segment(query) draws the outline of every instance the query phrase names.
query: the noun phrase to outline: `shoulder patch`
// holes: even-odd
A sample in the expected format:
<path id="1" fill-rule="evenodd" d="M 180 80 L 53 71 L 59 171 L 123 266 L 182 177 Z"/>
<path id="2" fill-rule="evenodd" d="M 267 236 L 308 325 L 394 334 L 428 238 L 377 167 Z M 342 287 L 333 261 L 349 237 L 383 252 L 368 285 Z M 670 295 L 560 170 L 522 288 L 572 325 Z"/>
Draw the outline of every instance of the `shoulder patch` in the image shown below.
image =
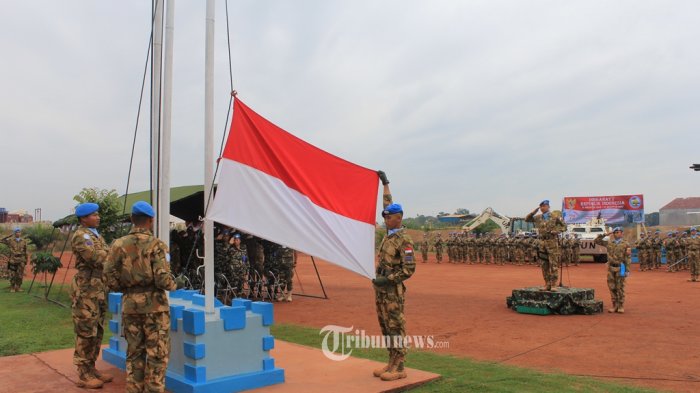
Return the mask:
<path id="1" fill-rule="evenodd" d="M 84 235 L 83 233 L 83 238 L 87 240 L 91 239 L 90 238 L 89 234 L 85 233 Z"/>
<path id="2" fill-rule="evenodd" d="M 170 253 L 166 253 L 165 256 L 166 261 L 169 262 L 171 261 L 171 258 Z"/>

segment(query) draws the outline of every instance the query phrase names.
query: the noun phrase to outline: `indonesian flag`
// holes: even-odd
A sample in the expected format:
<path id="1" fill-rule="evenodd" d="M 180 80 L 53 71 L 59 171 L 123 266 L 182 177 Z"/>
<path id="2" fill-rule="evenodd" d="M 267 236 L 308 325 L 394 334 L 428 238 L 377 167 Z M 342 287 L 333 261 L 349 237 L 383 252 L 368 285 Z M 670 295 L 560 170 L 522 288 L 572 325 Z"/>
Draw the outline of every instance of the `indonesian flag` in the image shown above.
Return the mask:
<path id="1" fill-rule="evenodd" d="M 235 98 L 232 125 L 221 160 L 217 192 L 207 218 L 323 259 L 369 278 L 374 278 L 374 248 L 376 207 L 378 191 L 378 176 L 375 171 L 351 163 L 326 152 L 294 136 L 273 124 L 249 108 L 239 100 Z"/>

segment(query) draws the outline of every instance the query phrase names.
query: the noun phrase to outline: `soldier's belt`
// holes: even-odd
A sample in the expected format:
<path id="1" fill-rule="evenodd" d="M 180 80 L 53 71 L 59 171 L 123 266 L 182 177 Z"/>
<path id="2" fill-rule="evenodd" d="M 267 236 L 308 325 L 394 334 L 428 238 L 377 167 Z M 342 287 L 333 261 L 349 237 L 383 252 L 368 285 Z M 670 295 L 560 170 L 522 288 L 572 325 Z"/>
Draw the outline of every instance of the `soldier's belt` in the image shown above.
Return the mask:
<path id="1" fill-rule="evenodd" d="M 143 293 L 152 292 L 154 292 L 160 290 L 154 286 L 156 285 L 151 285 L 149 286 L 136 286 L 125 288 L 123 292 L 129 294 Z"/>
<path id="2" fill-rule="evenodd" d="M 103 271 L 102 269 L 86 269 L 84 270 L 80 270 L 77 275 L 81 276 L 84 278 L 88 279 L 97 278 L 102 279 Z"/>

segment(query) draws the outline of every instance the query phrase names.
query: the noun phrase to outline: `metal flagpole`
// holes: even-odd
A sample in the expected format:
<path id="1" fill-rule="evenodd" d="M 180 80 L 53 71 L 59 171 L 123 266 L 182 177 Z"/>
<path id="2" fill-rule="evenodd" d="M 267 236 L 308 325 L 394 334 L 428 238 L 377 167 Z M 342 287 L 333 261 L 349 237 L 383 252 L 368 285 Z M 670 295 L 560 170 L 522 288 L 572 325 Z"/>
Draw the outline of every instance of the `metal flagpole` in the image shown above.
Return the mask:
<path id="1" fill-rule="evenodd" d="M 173 60 L 174 18 L 175 0 L 167 0 L 165 30 L 164 66 L 163 75 L 163 99 L 162 120 L 161 157 L 161 167 L 159 172 L 158 195 L 159 208 L 157 210 L 159 214 L 158 221 L 158 236 L 168 247 L 170 243 L 169 235 L 170 211 L 170 177 L 171 171 L 170 167 L 171 145 L 172 113 L 172 96 Z"/>
<path id="2" fill-rule="evenodd" d="M 206 209 L 211 197 L 212 186 L 214 179 L 213 165 L 214 161 L 213 153 L 214 149 L 213 128 L 213 121 L 214 117 L 213 106 L 214 91 L 213 87 L 214 81 L 214 38 L 215 4 L 214 0 L 206 0 L 206 28 L 205 51 L 205 142 L 205 161 L 204 166 L 205 170 L 204 189 L 204 211 L 206 217 Z M 204 241 L 205 291 L 205 313 L 214 313 L 214 276 L 213 255 L 214 251 L 213 230 L 213 221 L 204 218 Z"/>
<path id="3" fill-rule="evenodd" d="M 157 237 L 159 234 L 158 220 L 161 213 L 159 210 L 159 196 L 158 192 L 159 186 L 160 146 L 161 85 L 162 50 L 163 30 L 163 20 L 162 16 L 163 8 L 163 0 L 154 0 L 154 14 L 152 55 L 151 80 L 151 193 L 152 191 L 151 203 L 154 207 L 156 213 L 154 233 Z"/>

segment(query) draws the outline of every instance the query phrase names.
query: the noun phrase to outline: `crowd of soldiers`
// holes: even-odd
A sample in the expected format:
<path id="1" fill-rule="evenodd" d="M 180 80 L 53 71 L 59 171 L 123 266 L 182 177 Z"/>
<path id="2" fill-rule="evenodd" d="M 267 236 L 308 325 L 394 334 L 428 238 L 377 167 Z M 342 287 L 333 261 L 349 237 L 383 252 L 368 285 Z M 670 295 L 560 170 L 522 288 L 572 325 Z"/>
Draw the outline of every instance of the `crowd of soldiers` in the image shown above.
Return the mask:
<path id="1" fill-rule="evenodd" d="M 423 263 L 428 262 L 428 251 L 435 251 L 437 263 L 441 263 L 445 252 L 449 263 L 485 264 L 506 265 L 539 265 L 537 254 L 540 241 L 535 233 L 523 233 L 509 237 L 503 234 L 497 235 L 492 233 L 480 234 L 461 232 L 452 232 L 445 241 L 438 232 L 432 240 L 430 235 L 427 231 L 418 245 Z M 572 265 L 580 265 L 580 239 L 568 234 L 561 237 L 559 241 L 562 249 L 562 262 L 565 266 Z"/>
<path id="2" fill-rule="evenodd" d="M 660 268 L 662 263 L 662 254 L 664 249 L 666 254 L 666 265 L 669 272 L 677 272 L 681 270 L 691 270 L 691 265 L 689 255 L 694 247 L 694 239 L 688 231 L 670 231 L 663 235 L 659 229 L 648 235 L 642 232 L 639 239 L 635 244 L 641 271 L 646 271 Z"/>
<path id="3" fill-rule="evenodd" d="M 215 229 L 214 250 L 214 260 L 215 282 L 217 297 L 226 302 L 235 297 L 255 297 L 292 302 L 293 278 L 296 261 L 294 250 L 266 240 L 241 232 L 229 227 L 216 225 Z M 188 222 L 186 229 L 171 231 L 171 267 L 174 275 L 189 281 L 186 285 L 197 289 L 203 286 L 204 273 L 201 259 L 197 257 L 197 249 L 203 250 L 203 237 L 199 235 L 200 231 Z"/>

